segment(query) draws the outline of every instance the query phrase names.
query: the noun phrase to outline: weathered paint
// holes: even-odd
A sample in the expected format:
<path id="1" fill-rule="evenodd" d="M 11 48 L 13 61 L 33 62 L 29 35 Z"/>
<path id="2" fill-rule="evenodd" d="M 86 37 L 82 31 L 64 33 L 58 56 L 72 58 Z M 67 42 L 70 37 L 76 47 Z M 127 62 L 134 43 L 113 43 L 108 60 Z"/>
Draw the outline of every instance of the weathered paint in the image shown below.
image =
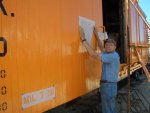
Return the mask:
<path id="1" fill-rule="evenodd" d="M 142 45 L 148 45 L 148 38 L 146 34 L 147 33 L 147 29 L 146 25 L 140 15 L 136 10 L 134 6 L 130 3 L 130 16 L 131 14 L 130 18 L 131 16 L 130 21 L 131 25 L 130 28 L 131 26 L 130 35 L 131 33 L 130 37 L 131 39 L 130 38 L 131 43 L 130 41 L 131 44 Z M 148 49 L 146 48 L 139 48 L 138 51 L 139 51 L 143 61 L 146 63 L 148 62 Z M 137 57 L 134 53 L 133 47 L 131 50 L 131 63 L 136 62 L 138 62 Z M 141 15 L 145 18 L 146 18 L 144 14 L 139 7 L 138 3 L 135 2 L 136 6 L 143 15 Z"/>
<path id="2" fill-rule="evenodd" d="M 102 0 L 33 0 L 14 0 L 12 1 L 4 0 L 1 2 L 5 9 L 0 10 L 0 37 L 6 39 L 7 45 L 7 52 L 5 56 L 0 57 L 0 113 L 6 112 L 7 113 L 40 113 L 47 110 L 69 101 L 86 93 L 98 87 L 99 83 L 101 67 L 102 64 L 88 56 L 86 49 L 82 46 L 79 35 L 79 16 L 81 16 L 94 21 L 99 25 L 103 26 L 102 13 Z M 142 44 L 147 44 L 147 38 L 142 36 L 145 34 L 144 24 L 132 7 L 132 12 L 133 16 L 131 21 L 137 21 L 132 24 L 131 34 L 132 32 L 131 43 Z M 38 103 L 39 101 L 43 101 L 42 99 L 37 102 L 33 94 L 38 95 L 42 93 L 39 91 L 44 91 L 49 87 L 55 87 L 55 93 L 54 98 L 43 102 Z M 22 108 L 23 102 L 22 97 L 23 95 L 28 96 L 24 98 L 26 102 L 31 106 Z M 97 49 L 97 45 L 95 42 L 95 38 L 92 38 L 91 42 L 91 46 L 95 49 Z M 4 41 L 0 41 L 0 52 L 3 53 L 4 51 Z M 147 58 L 147 54 L 144 50 L 140 50 L 144 58 L 146 63 Z M 135 62 L 136 57 L 133 53 L 130 60 Z M 135 34 L 137 38 L 133 38 Z M 91 37 L 94 37 L 93 33 Z M 45 98 L 50 98 L 46 96 Z M 35 102 L 36 104 L 31 103 Z M 141 67 L 137 67 L 137 69 Z"/>
<path id="3" fill-rule="evenodd" d="M 85 50 L 81 45 L 78 26 L 79 26 L 79 16 L 85 17 L 94 21 L 98 24 L 102 26 L 102 0 L 36 0 L 4 0 L 1 2 L 5 9 L 5 11 L 0 9 L 0 37 L 4 37 L 7 41 L 7 53 L 4 57 L 0 57 L 0 72 L 2 72 L 1 76 L 4 76 L 0 78 L 0 113 L 39 113 L 47 110 L 71 100 L 88 92 L 98 87 L 99 79 L 100 64 L 96 61 L 90 58 Z M 56 91 L 55 98 L 47 101 L 41 102 L 24 109 L 22 109 L 22 95 L 34 92 L 45 89 L 54 86 Z M 93 40 L 92 47 L 97 47 L 93 38 Z M 1 46 L 1 53 L 3 50 L 3 41 L 1 41 Z M 30 100 L 34 100 L 32 97 Z"/>

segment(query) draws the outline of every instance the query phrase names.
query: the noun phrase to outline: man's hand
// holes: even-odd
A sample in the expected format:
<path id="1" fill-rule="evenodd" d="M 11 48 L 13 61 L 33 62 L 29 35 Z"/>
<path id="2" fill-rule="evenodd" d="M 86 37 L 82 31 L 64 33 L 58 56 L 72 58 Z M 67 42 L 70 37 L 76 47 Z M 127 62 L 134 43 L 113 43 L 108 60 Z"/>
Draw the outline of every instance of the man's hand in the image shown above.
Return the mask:
<path id="1" fill-rule="evenodd" d="M 94 33 L 96 38 L 98 42 L 98 45 L 101 51 L 104 51 L 103 44 L 102 40 L 99 38 L 101 38 L 98 33 L 101 33 L 101 29 L 103 28 L 96 26 L 94 28 Z"/>
<path id="2" fill-rule="evenodd" d="M 98 29 L 95 25 L 94 29 L 94 33 L 97 39 L 98 37 Z"/>
<path id="3" fill-rule="evenodd" d="M 97 26 L 95 26 L 94 29 L 94 33 L 97 39 L 98 37 L 99 39 L 99 37 L 98 33 L 101 32 L 101 28 Z"/>
<path id="4" fill-rule="evenodd" d="M 80 36 L 81 40 L 85 40 L 85 34 L 83 29 L 80 25 L 79 28 Z"/>

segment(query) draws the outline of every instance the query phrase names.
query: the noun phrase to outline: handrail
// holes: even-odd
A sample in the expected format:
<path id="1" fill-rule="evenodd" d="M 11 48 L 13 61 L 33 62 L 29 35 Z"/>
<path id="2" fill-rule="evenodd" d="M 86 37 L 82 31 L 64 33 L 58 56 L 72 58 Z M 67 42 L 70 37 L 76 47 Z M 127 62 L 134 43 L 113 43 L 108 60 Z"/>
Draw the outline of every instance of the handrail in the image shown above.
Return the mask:
<path id="1" fill-rule="evenodd" d="M 132 0 L 130 0 L 130 1 L 139 14 L 149 29 L 150 29 L 150 26 L 146 19 L 145 19 L 137 7 L 133 2 Z"/>
<path id="2" fill-rule="evenodd" d="M 149 47 L 147 43 L 147 45 L 137 44 L 139 45 L 131 44 L 130 43 L 130 47 L 143 48 L 148 48 Z"/>
<path id="3" fill-rule="evenodd" d="M 147 78 L 148 78 L 148 82 L 150 82 L 150 74 L 143 61 L 142 60 L 142 59 L 139 52 L 138 51 L 136 45 L 134 46 L 135 45 L 131 45 L 129 46 L 134 48 L 135 55 L 136 53 L 137 58 L 141 65 L 144 71 Z M 141 47 L 145 47 L 143 46 L 138 46 Z"/>

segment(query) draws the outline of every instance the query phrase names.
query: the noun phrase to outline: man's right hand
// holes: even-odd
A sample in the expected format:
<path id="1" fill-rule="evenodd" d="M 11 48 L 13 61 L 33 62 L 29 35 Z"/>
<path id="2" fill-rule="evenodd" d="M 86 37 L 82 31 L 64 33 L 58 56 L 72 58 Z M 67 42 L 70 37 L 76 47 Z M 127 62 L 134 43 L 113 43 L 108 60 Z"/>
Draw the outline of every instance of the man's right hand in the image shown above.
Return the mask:
<path id="1" fill-rule="evenodd" d="M 97 26 L 95 26 L 94 29 L 94 33 L 97 39 L 98 37 L 99 39 L 99 35 L 98 34 L 101 30 L 101 28 Z"/>
<path id="2" fill-rule="evenodd" d="M 98 35 L 98 30 L 96 26 L 94 28 L 94 33 L 97 39 Z"/>
<path id="3" fill-rule="evenodd" d="M 97 26 L 95 26 L 94 29 L 94 33 L 96 38 L 98 42 L 98 45 L 101 51 L 104 51 L 102 39 L 101 41 L 101 38 L 98 33 L 101 33 L 101 27 Z"/>

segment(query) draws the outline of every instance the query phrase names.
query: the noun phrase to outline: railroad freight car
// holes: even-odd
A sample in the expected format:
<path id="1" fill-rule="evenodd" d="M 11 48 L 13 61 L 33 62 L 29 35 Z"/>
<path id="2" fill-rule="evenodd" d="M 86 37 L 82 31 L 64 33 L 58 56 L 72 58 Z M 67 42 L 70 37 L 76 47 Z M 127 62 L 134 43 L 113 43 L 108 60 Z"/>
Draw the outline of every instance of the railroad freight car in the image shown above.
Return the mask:
<path id="1" fill-rule="evenodd" d="M 136 45 L 138 46 L 137 51 L 139 52 L 140 56 L 144 63 L 145 64 L 149 63 L 148 62 L 148 37 L 149 39 L 148 31 L 150 28 L 150 26 L 146 20 L 146 16 L 145 14 L 138 4 L 138 0 L 102 0 L 103 10 L 103 24 L 106 28 L 106 30 L 108 33 L 109 37 L 115 39 L 117 42 L 117 50 L 120 55 L 121 59 L 120 58 L 121 62 L 120 68 L 121 66 L 119 77 L 121 79 L 127 76 L 127 71 L 128 67 L 127 66 L 128 58 L 130 63 L 128 65 L 132 66 L 130 68 L 130 73 L 132 73 L 142 67 L 141 66 L 139 63 L 139 61 L 134 49 L 131 45 Z M 127 53 L 128 49 L 130 49 L 129 53 Z M 128 28 L 129 26 L 129 30 L 128 32 Z M 130 59 L 129 58 L 127 57 L 130 57 Z"/>
<path id="2" fill-rule="evenodd" d="M 127 77 L 127 56 L 126 52 L 127 44 L 127 23 L 130 22 L 130 44 L 147 44 L 148 40 L 147 31 L 147 25 L 145 22 L 146 17 L 138 5 L 137 0 L 132 0 L 130 4 L 130 12 L 128 7 L 127 9 L 128 0 L 12 0 L 0 0 L 0 113 L 40 113 L 58 106 L 83 95 L 99 87 L 99 84 L 101 68 L 101 63 L 91 58 L 88 54 L 86 50 L 82 45 L 79 35 L 79 25 L 82 25 L 86 31 L 86 34 L 91 45 L 96 50 L 98 50 L 97 44 L 93 34 L 92 26 L 97 25 L 105 27 L 109 38 L 114 38 L 117 42 L 117 51 L 121 57 L 121 61 L 119 79 L 120 80 Z M 130 62 L 131 64 L 131 72 L 135 71 L 141 67 L 132 49 L 131 50 Z M 142 56 L 142 58 L 146 64 L 148 61 L 148 49 L 139 48 L 138 50 Z M 128 19 L 127 14 L 128 10 L 130 13 L 130 19 Z"/>

